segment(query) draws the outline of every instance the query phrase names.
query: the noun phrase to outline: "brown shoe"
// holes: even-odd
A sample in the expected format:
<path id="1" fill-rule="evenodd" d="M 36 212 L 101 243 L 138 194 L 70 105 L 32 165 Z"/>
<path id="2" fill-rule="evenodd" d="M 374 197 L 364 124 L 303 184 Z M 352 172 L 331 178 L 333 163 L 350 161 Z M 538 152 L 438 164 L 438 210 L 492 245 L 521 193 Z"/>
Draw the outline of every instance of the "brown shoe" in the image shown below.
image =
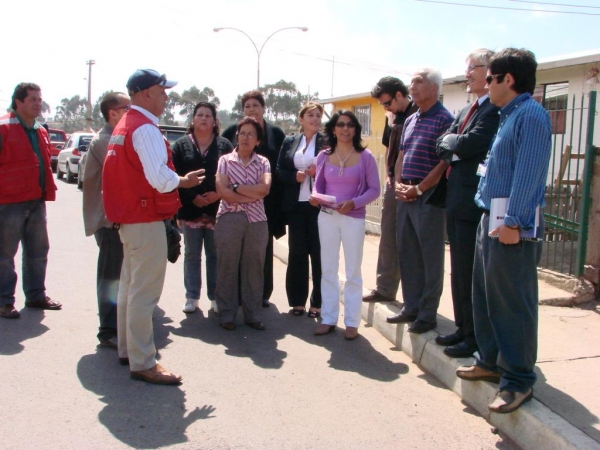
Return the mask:
<path id="1" fill-rule="evenodd" d="M 345 331 L 344 332 L 344 338 L 347 340 L 352 340 L 356 339 L 359 335 L 357 327 L 346 327 Z"/>
<path id="2" fill-rule="evenodd" d="M 181 384 L 182 378 L 181 376 L 172 373 L 163 368 L 160 364 L 156 364 L 153 368 L 142 371 L 131 371 L 130 375 L 132 379 L 137 380 L 144 381 L 149 383 L 165 385 L 177 385 Z"/>
<path id="3" fill-rule="evenodd" d="M 322 324 L 318 324 L 314 331 L 314 335 L 325 335 L 330 333 L 334 331 L 336 327 L 335 328 L 335 325 Z"/>
<path id="4" fill-rule="evenodd" d="M 503 414 L 511 413 L 517 409 L 523 404 L 529 401 L 533 398 L 533 389 L 529 388 L 526 392 L 515 392 L 503 390 L 498 392 L 493 402 L 487 408 L 492 412 Z"/>
<path id="5" fill-rule="evenodd" d="M 382 295 L 378 292 L 374 290 L 369 294 L 363 297 L 363 302 L 376 302 L 380 301 L 387 302 L 395 301 L 395 299 L 394 298 L 386 297 Z"/>
<path id="6" fill-rule="evenodd" d="M 487 381 L 495 383 L 499 383 L 500 379 L 500 374 L 497 372 L 488 371 L 476 365 L 466 366 L 459 367 L 456 371 L 456 376 L 464 380 L 471 381 Z"/>
<path id="7" fill-rule="evenodd" d="M 14 305 L 4 305 L 0 306 L 0 317 L 6 318 L 9 319 L 19 318 L 20 317 L 20 313 L 14 308 Z"/>
<path id="8" fill-rule="evenodd" d="M 51 299 L 50 297 L 46 296 L 44 300 L 36 301 L 32 302 L 26 301 L 24 306 L 31 308 L 35 308 L 49 310 L 59 310 L 62 308 L 62 304 L 58 302 Z"/>

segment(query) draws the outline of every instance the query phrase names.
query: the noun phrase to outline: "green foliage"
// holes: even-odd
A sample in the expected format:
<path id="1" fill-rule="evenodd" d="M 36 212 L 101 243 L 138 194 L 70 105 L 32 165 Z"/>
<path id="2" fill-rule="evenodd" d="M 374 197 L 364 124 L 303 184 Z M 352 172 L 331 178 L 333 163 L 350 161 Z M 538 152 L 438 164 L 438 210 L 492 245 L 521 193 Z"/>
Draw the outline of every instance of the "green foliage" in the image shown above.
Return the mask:
<path id="1" fill-rule="evenodd" d="M 191 122 L 193 111 L 197 103 L 202 102 L 200 101 L 213 103 L 218 110 L 220 105 L 220 101 L 218 97 L 216 97 L 214 92 L 211 88 L 205 87 L 200 91 L 196 86 L 192 86 L 191 88 L 184 90 L 178 103 L 180 107 L 179 115 L 186 117 L 186 123 Z"/>
<path id="2" fill-rule="evenodd" d="M 56 107 L 54 120 L 67 134 L 86 129 L 86 117 L 87 99 L 77 95 L 70 98 L 63 98 L 60 105 Z"/>

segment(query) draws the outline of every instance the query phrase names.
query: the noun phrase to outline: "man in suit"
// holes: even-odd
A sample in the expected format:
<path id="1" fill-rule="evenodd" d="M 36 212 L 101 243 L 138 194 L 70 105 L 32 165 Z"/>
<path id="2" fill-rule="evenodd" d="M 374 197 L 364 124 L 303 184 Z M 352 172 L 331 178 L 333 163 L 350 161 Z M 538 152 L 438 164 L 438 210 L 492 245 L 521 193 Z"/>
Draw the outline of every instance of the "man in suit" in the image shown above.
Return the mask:
<path id="1" fill-rule="evenodd" d="M 382 143 L 386 148 L 385 158 L 387 179 L 383 199 L 381 222 L 381 236 L 378 253 L 376 287 L 371 293 L 363 297 L 363 302 L 390 301 L 395 301 L 400 279 L 400 271 L 396 246 L 396 207 L 395 184 L 395 166 L 398 158 L 400 141 L 404 124 L 407 118 L 418 110 L 418 106 L 411 99 L 408 93 L 408 89 L 402 81 L 394 77 L 385 77 L 380 79 L 371 92 L 371 96 L 376 99 L 386 111 L 385 127 L 382 139 Z"/>
<path id="2" fill-rule="evenodd" d="M 474 199 L 479 179 L 477 172 L 478 165 L 484 161 L 492 139 L 497 130 L 499 121 L 498 108 L 490 103 L 486 81 L 488 63 L 494 52 L 487 49 L 477 49 L 466 58 L 467 92 L 477 97 L 461 111 L 448 131 L 437 140 L 437 154 L 450 163 L 447 186 L 446 203 L 447 236 L 450 244 L 451 268 L 451 283 L 455 322 L 458 328 L 454 333 L 447 335 L 439 335 L 436 339 L 436 343 L 446 347 L 443 352 L 450 357 L 469 357 L 477 350 L 474 333 L 472 302 L 472 275 L 477 227 L 483 211 L 475 204 Z"/>

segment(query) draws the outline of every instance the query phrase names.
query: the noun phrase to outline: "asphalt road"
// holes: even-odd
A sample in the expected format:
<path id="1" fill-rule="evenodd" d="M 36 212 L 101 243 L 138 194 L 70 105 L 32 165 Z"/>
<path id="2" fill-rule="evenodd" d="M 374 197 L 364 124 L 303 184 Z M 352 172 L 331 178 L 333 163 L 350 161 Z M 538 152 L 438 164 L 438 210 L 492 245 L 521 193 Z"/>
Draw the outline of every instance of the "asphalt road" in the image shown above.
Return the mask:
<path id="1" fill-rule="evenodd" d="M 184 299 L 182 260 L 169 265 L 163 295 L 155 314 L 155 334 L 162 364 L 185 378 L 181 387 L 157 386 L 129 379 L 128 368 L 118 365 L 116 351 L 96 347 L 97 317 L 95 290 L 96 245 L 94 239 L 84 237 L 81 213 L 81 191 L 59 180 L 58 201 L 47 204 L 51 246 L 47 279 L 48 295 L 64 303 L 63 311 L 22 310 L 24 300 L 20 285 L 17 291 L 17 307 L 23 313 L 19 320 L 0 319 L 0 416 L 4 425 L 0 440 L 1 449 L 103 449 L 170 447 L 180 449 L 312 449 L 333 448 L 356 449 L 516 449 L 515 444 L 492 431 L 489 424 L 434 378 L 422 372 L 407 356 L 371 328 L 361 327 L 357 341 L 344 341 L 341 330 L 323 337 L 313 337 L 314 320 L 289 315 L 284 285 L 286 266 L 276 260 L 274 304 L 263 312 L 267 330 L 261 333 L 241 324 L 233 333 L 221 329 L 204 296 L 200 303 L 204 312 L 186 316 L 181 310 Z"/>

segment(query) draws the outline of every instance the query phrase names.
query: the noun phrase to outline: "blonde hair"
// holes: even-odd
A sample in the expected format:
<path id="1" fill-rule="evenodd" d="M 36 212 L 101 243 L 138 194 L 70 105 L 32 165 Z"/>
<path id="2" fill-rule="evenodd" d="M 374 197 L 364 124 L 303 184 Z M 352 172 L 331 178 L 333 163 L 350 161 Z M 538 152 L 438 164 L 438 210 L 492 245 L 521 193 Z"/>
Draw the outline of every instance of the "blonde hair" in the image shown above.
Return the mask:
<path id="1" fill-rule="evenodd" d="M 324 107 L 319 103 L 310 101 L 305 104 L 300 110 L 298 116 L 302 119 L 306 113 L 310 111 L 312 111 L 316 109 L 320 111 L 321 114 L 324 114 Z M 299 132 L 303 132 L 304 131 L 302 126 L 299 127 Z"/>

